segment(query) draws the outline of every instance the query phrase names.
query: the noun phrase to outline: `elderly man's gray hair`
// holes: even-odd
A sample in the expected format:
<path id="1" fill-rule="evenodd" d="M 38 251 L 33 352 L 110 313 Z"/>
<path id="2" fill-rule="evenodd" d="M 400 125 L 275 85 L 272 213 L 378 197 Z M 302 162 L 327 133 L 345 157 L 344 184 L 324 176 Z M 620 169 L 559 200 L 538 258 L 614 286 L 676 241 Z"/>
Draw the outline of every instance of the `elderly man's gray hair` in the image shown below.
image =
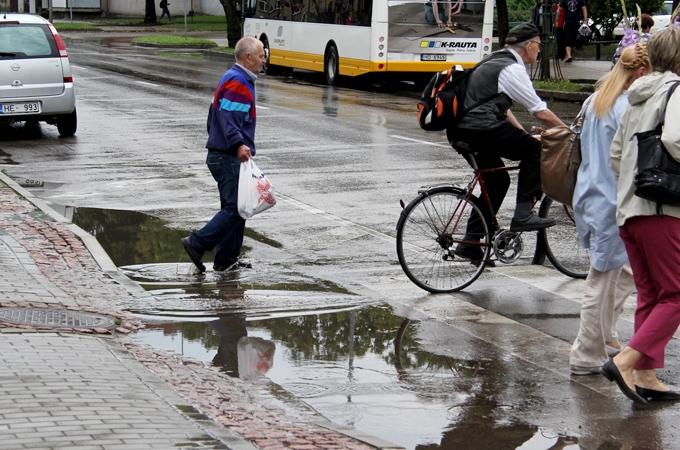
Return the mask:
<path id="1" fill-rule="evenodd" d="M 249 54 L 256 54 L 262 44 L 259 40 L 253 37 L 242 37 L 237 43 L 235 47 L 234 53 L 236 61 L 242 60 Z"/>

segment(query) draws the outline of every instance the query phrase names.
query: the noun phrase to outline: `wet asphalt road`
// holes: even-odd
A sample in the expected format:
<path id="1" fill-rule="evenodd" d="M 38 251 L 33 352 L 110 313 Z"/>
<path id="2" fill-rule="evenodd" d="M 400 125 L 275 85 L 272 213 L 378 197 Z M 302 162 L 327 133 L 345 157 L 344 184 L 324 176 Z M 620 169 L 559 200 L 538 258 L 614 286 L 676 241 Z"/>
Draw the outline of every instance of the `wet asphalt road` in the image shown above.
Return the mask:
<path id="1" fill-rule="evenodd" d="M 267 245 L 263 239 L 248 239 L 249 255 L 257 267 L 246 281 L 266 285 L 296 278 L 305 283 L 331 283 L 357 295 L 360 303 L 389 304 L 397 316 L 418 320 L 419 345 L 432 354 L 464 361 L 482 361 L 485 370 L 466 380 L 468 397 L 442 395 L 450 400 L 449 414 L 442 420 L 442 434 L 418 448 L 462 448 L 475 441 L 475 448 L 517 448 L 539 428 L 562 436 L 554 448 L 572 448 L 574 438 L 581 448 L 677 448 L 678 406 L 670 405 L 636 409 L 601 377 L 569 378 L 567 357 L 569 345 L 575 334 L 583 282 L 567 278 L 548 267 L 529 266 L 532 243 L 527 241 L 525 255 L 517 264 L 488 271 L 465 292 L 452 295 L 428 295 L 408 282 L 396 260 L 394 237 L 400 199 L 411 200 L 420 185 L 447 182 L 463 182 L 470 172 L 465 162 L 451 151 L 444 136 L 423 132 L 415 126 L 413 92 L 390 94 L 390 88 L 356 90 L 352 85 L 336 88 L 323 87 L 316 76 L 258 79 L 258 163 L 270 176 L 279 194 L 279 204 L 269 212 L 248 222 L 248 227 L 280 246 Z M 170 228 L 187 230 L 202 225 L 219 206 L 215 186 L 204 164 L 205 119 L 213 85 L 226 66 L 221 60 L 132 48 L 113 38 L 103 50 L 93 37 L 69 43 L 77 85 L 79 128 L 76 138 L 59 139 L 55 128 L 43 124 L 41 130 L 14 128 L 0 136 L 0 162 L 4 171 L 28 185 L 40 185 L 34 192 L 56 205 L 145 212 L 168 221 Z M 670 343 L 665 379 L 672 383 L 680 368 L 677 340 Z M 194 277 L 188 273 L 158 265 L 146 269 L 171 284 L 175 277 Z M 620 326 L 624 338 L 630 336 L 632 325 L 630 304 Z M 559 104 L 554 108 L 567 120 L 576 113 L 575 105 Z M 328 307 L 336 298 L 329 296 L 314 303 L 314 307 Z M 506 203 L 500 220 L 507 223 L 512 201 Z M 549 448 L 544 440 L 522 448 Z M 360 411 L 348 411 L 348 423 Z M 438 391 L 429 387 L 423 397 Z M 203 282 L 215 282 L 210 273 Z M 453 388 L 442 382 L 441 391 Z"/>

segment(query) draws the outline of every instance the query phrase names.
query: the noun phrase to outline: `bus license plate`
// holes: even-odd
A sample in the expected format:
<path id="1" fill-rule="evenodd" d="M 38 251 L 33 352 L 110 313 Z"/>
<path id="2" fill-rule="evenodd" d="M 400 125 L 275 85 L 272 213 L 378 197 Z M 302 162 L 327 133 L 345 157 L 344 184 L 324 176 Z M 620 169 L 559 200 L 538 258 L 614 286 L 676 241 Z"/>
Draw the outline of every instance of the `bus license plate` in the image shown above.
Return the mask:
<path id="1" fill-rule="evenodd" d="M 12 103 L 0 103 L 0 114 L 37 114 L 41 113 L 41 106 L 40 102 L 14 102 Z"/>
<path id="2" fill-rule="evenodd" d="M 445 54 L 421 54 L 421 61 L 446 61 L 447 59 L 447 55 Z"/>

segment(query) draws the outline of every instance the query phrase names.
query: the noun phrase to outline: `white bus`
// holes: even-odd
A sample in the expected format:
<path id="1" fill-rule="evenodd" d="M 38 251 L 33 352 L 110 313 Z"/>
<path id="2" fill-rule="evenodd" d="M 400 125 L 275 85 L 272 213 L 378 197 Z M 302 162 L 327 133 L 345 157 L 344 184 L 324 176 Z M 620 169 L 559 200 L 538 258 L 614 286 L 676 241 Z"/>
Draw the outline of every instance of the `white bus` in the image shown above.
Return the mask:
<path id="1" fill-rule="evenodd" d="M 371 73 L 430 73 L 448 69 L 455 63 L 469 69 L 491 52 L 492 39 L 494 0 L 257 0 L 245 0 L 244 35 L 256 37 L 264 43 L 268 61 L 266 66 L 269 72 L 282 68 L 302 69 L 323 72 L 329 84 L 334 84 L 339 76 L 356 76 Z"/>

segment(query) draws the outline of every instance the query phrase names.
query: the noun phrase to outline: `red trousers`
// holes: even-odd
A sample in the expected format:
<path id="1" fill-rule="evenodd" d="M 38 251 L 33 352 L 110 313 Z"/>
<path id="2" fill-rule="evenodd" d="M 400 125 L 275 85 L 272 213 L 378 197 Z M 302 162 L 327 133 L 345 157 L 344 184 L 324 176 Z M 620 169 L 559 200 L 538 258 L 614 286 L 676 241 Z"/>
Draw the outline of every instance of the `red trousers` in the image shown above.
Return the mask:
<path id="1" fill-rule="evenodd" d="M 628 345 L 644 355 L 635 367 L 639 371 L 664 367 L 664 356 L 665 348 L 680 324 L 680 219 L 669 216 L 639 216 L 627 220 L 620 230 L 620 234 L 624 242 L 632 269 L 638 294 L 633 337 Z"/>

